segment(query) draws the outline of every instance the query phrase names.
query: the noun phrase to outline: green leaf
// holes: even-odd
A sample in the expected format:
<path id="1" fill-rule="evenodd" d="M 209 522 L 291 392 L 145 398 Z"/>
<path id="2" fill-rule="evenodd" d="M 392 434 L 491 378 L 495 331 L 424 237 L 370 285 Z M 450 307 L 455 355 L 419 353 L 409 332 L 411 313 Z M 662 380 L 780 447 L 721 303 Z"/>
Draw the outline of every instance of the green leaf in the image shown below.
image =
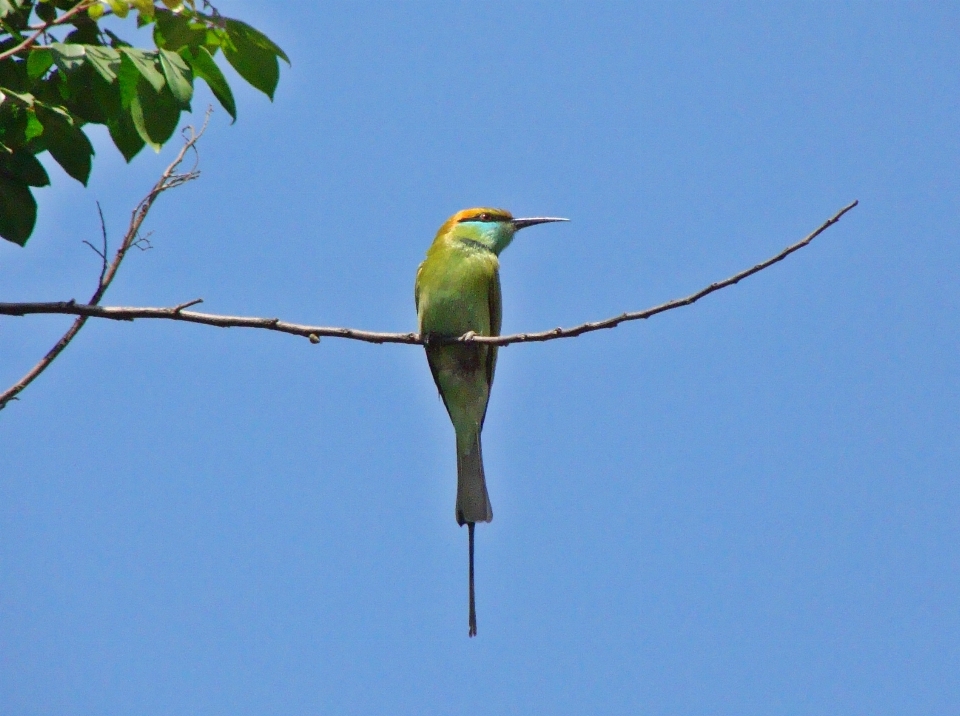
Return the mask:
<path id="1" fill-rule="evenodd" d="M 78 44 L 99 46 L 101 43 L 99 25 L 87 16 L 81 14 L 75 17 L 71 22 L 75 25 L 75 29 L 66 36 L 63 41 L 66 44 Z"/>
<path id="2" fill-rule="evenodd" d="M 73 119 L 69 111 L 63 106 L 37 100 L 34 104 L 34 108 L 39 107 L 49 112 L 57 114 L 61 119 L 69 124 L 73 125 Z"/>
<path id="3" fill-rule="evenodd" d="M 27 124 L 25 130 L 25 141 L 29 142 L 31 140 L 42 135 L 43 131 L 43 127 L 42 124 L 36 116 L 35 111 L 27 111 Z"/>
<path id="4" fill-rule="evenodd" d="M 262 35 L 246 24 L 235 20 L 226 20 L 226 31 L 230 42 L 223 45 L 223 51 L 228 61 L 241 76 L 250 84 L 263 92 L 272 100 L 279 78 L 279 68 L 276 52 L 271 48 L 265 47 L 257 41 Z"/>
<path id="5" fill-rule="evenodd" d="M 49 48 L 43 47 L 38 48 L 34 48 L 30 53 L 27 60 L 27 71 L 29 79 L 34 80 L 44 75 L 54 63 L 53 55 Z"/>
<path id="6" fill-rule="evenodd" d="M 53 3 L 45 0 L 42 0 L 36 5 L 35 10 L 37 15 L 43 22 L 52 22 L 56 19 L 57 13 L 57 8 Z"/>
<path id="7" fill-rule="evenodd" d="M 215 55 L 218 49 L 224 44 L 230 43 L 225 30 L 218 27 L 207 27 L 205 31 L 205 36 L 203 44 L 211 53 L 211 55 Z"/>
<path id="8" fill-rule="evenodd" d="M 124 0 L 107 0 L 108 3 L 116 16 L 122 19 L 127 17 L 130 7 Z"/>
<path id="9" fill-rule="evenodd" d="M 132 117 L 129 112 L 124 111 L 108 122 L 108 126 L 111 138 L 128 163 L 144 148 L 145 143 L 133 123 Z"/>
<path id="10" fill-rule="evenodd" d="M 285 61 L 290 66 L 291 62 L 283 50 L 265 35 L 251 26 L 239 20 L 226 19 L 226 28 L 228 33 L 231 38 L 237 34 L 241 33 L 245 35 L 248 40 L 262 48 L 268 50 Z"/>
<path id="11" fill-rule="evenodd" d="M 189 66 L 179 54 L 161 48 L 159 55 L 161 64 L 168 86 L 182 108 L 189 110 L 193 91 L 192 81 L 193 77 Z"/>
<path id="12" fill-rule="evenodd" d="M 135 95 L 129 100 L 128 113 L 134 129 L 142 142 L 158 152 L 165 141 L 169 138 L 176 127 L 180 112 L 179 104 L 166 88 L 160 93 L 155 92 L 150 84 L 141 78 L 137 85 Z"/>
<path id="13" fill-rule="evenodd" d="M 0 162 L 0 176 L 4 176 L 19 183 L 31 186 L 42 187 L 50 184 L 49 178 L 46 171 L 42 165 L 30 151 L 20 150 L 2 158 Z"/>
<path id="14" fill-rule="evenodd" d="M 141 79 L 141 75 L 135 64 L 127 55 L 123 54 L 118 72 L 118 83 L 120 90 L 122 107 L 127 110 L 136 96 L 136 88 Z"/>
<path id="15" fill-rule="evenodd" d="M 23 93 L 14 91 L 7 87 L 3 87 L 0 91 L 0 97 L 9 97 L 18 100 L 23 104 L 27 106 L 33 106 L 36 97 L 29 93 Z M 4 99 L 0 99 L 1 104 Z"/>
<path id="16" fill-rule="evenodd" d="M 19 3 L 14 0 L 0 0 L 0 17 L 5 17 L 10 14 L 17 11 Z"/>
<path id="17" fill-rule="evenodd" d="M 160 92 L 154 92 L 151 86 L 145 82 L 141 82 L 138 88 L 138 98 L 142 113 L 143 126 L 149 138 L 147 142 L 157 151 L 170 137 L 176 129 L 180 114 L 180 106 L 177 100 L 170 91 L 166 88 Z"/>
<path id="18" fill-rule="evenodd" d="M 68 87 L 70 98 L 66 104 L 72 114 L 84 122 L 104 124 L 112 117 L 122 111 L 122 105 L 120 99 L 120 88 L 117 82 L 108 82 L 94 67 L 92 63 L 88 64 L 64 78 Z M 134 68 L 134 72 L 139 79 L 139 74 Z"/>
<path id="19" fill-rule="evenodd" d="M 139 28 L 153 21 L 156 9 L 154 4 L 154 0 L 131 0 L 131 6 L 138 11 L 137 26 Z"/>
<path id="20" fill-rule="evenodd" d="M 93 91 L 93 100 L 100 109 L 104 119 L 103 123 L 107 122 L 111 119 L 120 115 L 123 110 L 120 88 L 118 82 L 108 83 L 99 76 L 93 78 L 91 84 Z"/>
<path id="21" fill-rule="evenodd" d="M 196 76 L 202 78 L 208 85 L 221 104 L 236 122 L 237 114 L 236 105 L 228 83 L 208 50 L 203 46 L 196 48 L 184 47 L 180 49 L 179 53 L 188 63 Z"/>
<path id="22" fill-rule="evenodd" d="M 31 87 L 31 80 L 28 76 L 25 61 L 19 61 L 12 58 L 7 60 L 0 62 L 0 86 L 21 92 L 25 92 Z"/>
<path id="23" fill-rule="evenodd" d="M 28 127 L 30 110 L 11 98 L 7 98 L 0 106 L 0 140 L 7 149 L 3 150 L 9 152 L 24 145 L 27 140 L 25 135 Z"/>
<path id="24" fill-rule="evenodd" d="M 202 23 L 191 22 L 190 16 L 186 13 L 173 13 L 168 10 L 158 8 L 155 13 L 156 24 L 154 30 L 154 40 L 158 48 L 176 51 L 185 46 L 197 47 L 204 44 L 206 39 L 206 29 Z"/>
<path id="25" fill-rule="evenodd" d="M 24 184 L 0 175 L 0 236 L 9 241 L 24 246 L 31 234 L 36 221 L 37 205 L 30 189 Z"/>
<path id="26" fill-rule="evenodd" d="M 140 98 L 140 85 L 145 82 L 138 68 L 127 54 L 123 53 L 121 57 L 121 64 L 118 74 L 118 82 L 120 90 L 122 111 L 118 120 L 108 124 L 115 143 L 128 161 L 141 150 L 145 142 L 157 151 L 160 147 L 153 141 L 146 127 L 143 108 Z M 139 137 L 138 141 L 132 140 L 131 133 Z"/>
<path id="27" fill-rule="evenodd" d="M 50 45 L 50 49 L 53 59 L 63 72 L 69 72 L 78 68 L 83 64 L 84 60 L 85 50 L 83 45 L 71 44 L 65 44 L 57 42 Z"/>
<path id="28" fill-rule="evenodd" d="M 43 140 L 47 149 L 54 158 L 69 175 L 86 185 L 91 169 L 91 158 L 94 152 L 89 140 L 79 127 L 65 119 L 53 108 L 37 104 L 37 114 L 44 127 Z"/>
<path id="29" fill-rule="evenodd" d="M 134 48 L 124 47 L 120 49 L 124 57 L 129 58 L 140 73 L 154 88 L 158 92 L 164 87 L 165 81 L 161 72 L 156 69 L 156 52 L 148 52 Z"/>
<path id="30" fill-rule="evenodd" d="M 112 82 L 116 79 L 120 64 L 120 54 L 116 49 L 102 46 L 86 46 L 86 61 L 108 82 Z"/>
<path id="31" fill-rule="evenodd" d="M 129 113 L 136 131 L 142 140 L 156 152 L 159 152 L 160 145 L 153 141 L 147 129 L 144 117 L 144 111 L 139 96 L 135 96 L 131 101 L 129 107 Z"/>

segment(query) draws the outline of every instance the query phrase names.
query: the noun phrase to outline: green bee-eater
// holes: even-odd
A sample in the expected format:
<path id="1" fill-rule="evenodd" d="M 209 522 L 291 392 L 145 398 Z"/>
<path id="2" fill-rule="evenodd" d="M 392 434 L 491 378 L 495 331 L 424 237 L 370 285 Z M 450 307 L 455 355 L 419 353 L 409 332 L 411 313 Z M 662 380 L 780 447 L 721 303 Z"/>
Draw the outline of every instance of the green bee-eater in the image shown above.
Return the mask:
<path id="1" fill-rule="evenodd" d="M 483 336 L 499 336 L 501 327 L 501 297 L 498 256 L 512 241 L 517 230 L 536 224 L 567 220 L 559 218 L 515 218 L 507 211 L 490 208 L 474 208 L 461 211 L 449 218 L 440 228 L 416 275 L 415 294 L 420 334 L 425 337 L 427 358 L 433 377 L 456 432 L 458 483 L 455 517 L 459 525 L 467 524 L 469 539 L 469 636 L 476 635 L 474 584 L 474 523 L 492 521 L 492 511 L 485 482 L 480 438 L 495 370 L 497 347 L 479 344 L 430 344 L 430 339 L 459 337 L 469 332 Z"/>

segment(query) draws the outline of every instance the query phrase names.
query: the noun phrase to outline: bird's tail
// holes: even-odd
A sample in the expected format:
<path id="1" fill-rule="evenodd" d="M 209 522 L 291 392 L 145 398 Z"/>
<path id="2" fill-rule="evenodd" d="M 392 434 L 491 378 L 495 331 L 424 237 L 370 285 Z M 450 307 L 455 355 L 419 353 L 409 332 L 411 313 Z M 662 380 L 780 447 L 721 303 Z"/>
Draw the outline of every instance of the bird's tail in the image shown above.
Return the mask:
<path id="1" fill-rule="evenodd" d="M 469 533 L 469 636 L 473 637 L 477 634 L 474 581 L 474 530 L 476 522 L 490 522 L 493 516 L 485 480 L 479 431 L 474 435 L 465 438 L 458 433 L 457 444 L 458 486 L 456 508 L 456 518 L 459 525 L 467 524 Z"/>
<path id="2" fill-rule="evenodd" d="M 463 436 L 457 434 L 457 453 L 458 483 L 456 507 L 456 517 L 458 524 L 482 522 L 490 522 L 493 517 L 484 474 L 479 430 L 475 435 Z"/>

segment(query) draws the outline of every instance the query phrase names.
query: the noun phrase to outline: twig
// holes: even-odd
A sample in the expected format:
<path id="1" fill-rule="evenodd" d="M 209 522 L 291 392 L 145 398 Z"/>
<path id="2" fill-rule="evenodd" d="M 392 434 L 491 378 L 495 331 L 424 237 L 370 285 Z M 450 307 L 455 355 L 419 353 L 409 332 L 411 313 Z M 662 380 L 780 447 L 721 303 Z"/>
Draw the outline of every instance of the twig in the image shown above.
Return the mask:
<path id="1" fill-rule="evenodd" d="M 21 43 L 7 50 L 0 53 L 0 61 L 4 60 L 32 46 L 40 36 L 45 34 L 50 28 L 64 23 L 80 12 L 84 11 L 94 4 L 96 0 L 87 0 L 77 4 L 77 5 L 54 19 L 45 23 L 37 28 L 35 32 Z"/>
<path id="2" fill-rule="evenodd" d="M 201 301 L 197 299 L 172 307 L 111 307 L 78 304 L 72 301 L 48 303 L 0 303 L 0 315 L 64 314 L 129 321 L 142 318 L 175 320 L 219 327 L 239 327 L 263 329 L 305 337 L 316 343 L 320 337 L 342 338 L 380 344 L 389 343 L 424 345 L 424 337 L 416 333 L 384 333 L 348 328 L 315 326 L 291 323 L 272 318 L 219 315 L 183 310 Z M 468 334 L 458 337 L 429 336 L 430 343 L 473 343 L 504 346 L 516 343 L 546 341 L 577 336 L 594 331 L 613 328 L 625 322 L 645 319 L 676 308 L 690 305 L 713 292 L 732 285 L 775 264 L 807 245 L 859 203 L 855 200 L 802 240 L 790 246 L 771 258 L 721 281 L 712 284 L 690 295 L 641 311 L 625 313 L 603 320 L 585 323 L 569 328 L 560 328 L 534 333 L 525 333 L 493 337 Z"/>
<path id="3" fill-rule="evenodd" d="M 207 110 L 203 125 L 198 133 L 191 126 L 184 130 L 185 143 L 173 161 L 166 169 L 151 190 L 138 204 L 132 213 L 129 226 L 119 247 L 110 263 L 106 264 L 106 232 L 101 213 L 101 222 L 104 238 L 104 264 L 97 287 L 87 304 L 88 308 L 95 308 L 115 277 L 120 265 L 131 247 L 140 243 L 139 231 L 155 201 L 163 193 L 199 176 L 196 166 L 188 172 L 178 174 L 177 170 L 187 154 L 202 136 L 208 124 L 211 110 Z M 0 411 L 49 366 L 77 334 L 92 314 L 75 313 L 78 317 L 70 328 L 36 365 L 20 380 L 0 395 Z M 62 305 L 78 305 L 71 301 Z M 58 311 L 58 313 L 71 313 L 68 311 Z"/>
<path id="4" fill-rule="evenodd" d="M 102 250 L 96 248 L 91 242 L 85 240 L 81 241 L 88 246 L 101 258 L 102 266 L 98 285 L 102 285 L 107 270 L 109 266 L 108 257 L 108 242 L 107 231 L 105 221 L 100 203 L 97 201 L 96 203 L 100 220 L 102 236 Z"/>
<path id="5" fill-rule="evenodd" d="M 202 303 L 204 299 L 198 298 L 191 301 L 183 302 L 185 303 L 180 304 L 173 309 L 174 313 L 178 314 L 182 312 L 185 308 Z"/>
<path id="6" fill-rule="evenodd" d="M 616 327 L 623 322 L 646 319 L 663 312 L 691 304 L 716 291 L 732 285 L 781 261 L 791 254 L 806 246 L 832 225 L 838 222 L 843 215 L 859 204 L 856 199 L 799 242 L 789 246 L 778 254 L 752 267 L 723 280 L 712 284 L 686 297 L 670 301 L 642 311 L 624 313 L 601 321 L 585 323 L 568 329 L 557 328 L 537 333 L 512 335 L 495 338 L 476 336 L 473 341 L 479 343 L 505 345 L 512 343 L 545 341 L 560 338 L 575 337 L 589 332 Z"/>
<path id="7" fill-rule="evenodd" d="M 136 248 L 143 252 L 150 250 L 153 248 L 150 238 L 154 232 L 149 232 L 144 236 L 137 236 L 130 246 Z"/>

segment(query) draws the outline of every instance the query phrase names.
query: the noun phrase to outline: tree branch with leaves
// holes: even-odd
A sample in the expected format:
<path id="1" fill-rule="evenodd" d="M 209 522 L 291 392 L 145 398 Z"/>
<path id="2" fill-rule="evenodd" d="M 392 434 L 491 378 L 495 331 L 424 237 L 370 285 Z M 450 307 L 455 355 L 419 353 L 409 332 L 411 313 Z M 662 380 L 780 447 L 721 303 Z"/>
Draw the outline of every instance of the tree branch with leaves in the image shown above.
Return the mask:
<path id="1" fill-rule="evenodd" d="M 289 63 L 287 55 L 264 34 L 240 20 L 225 17 L 208 1 L 185 0 L 0 0 L 0 237 L 23 247 L 31 236 L 36 222 L 37 204 L 31 189 L 50 185 L 50 178 L 37 157 L 47 151 L 66 173 L 86 186 L 90 175 L 94 150 L 82 127 L 88 124 L 105 124 L 114 143 L 129 163 L 146 145 L 157 151 L 170 139 L 179 124 L 181 112 L 191 110 L 195 79 L 202 79 L 235 121 L 238 113 L 232 91 L 217 62 L 219 52 L 244 80 L 272 99 L 279 79 L 279 58 Z M 152 27 L 153 49 L 137 48 L 106 26 L 112 17 L 116 26 L 135 21 L 137 28 Z"/>
<path id="2" fill-rule="evenodd" d="M 102 260 L 102 267 L 97 285 L 87 305 L 96 307 L 114 279 L 121 264 L 129 251 L 143 241 L 140 230 L 156 200 L 165 192 L 178 187 L 201 176 L 195 164 L 189 171 L 179 171 L 189 152 L 195 152 L 195 145 L 206 129 L 207 120 L 198 133 L 189 127 L 185 131 L 185 143 L 177 155 L 148 193 L 133 210 L 128 228 L 114 255 L 110 259 L 106 225 L 101 211 L 102 249 L 97 249 L 91 242 L 86 242 Z M 80 314 L 67 331 L 47 353 L 15 384 L 0 394 L 0 411 L 41 374 L 59 355 L 80 331 L 90 316 Z"/>
<path id="3" fill-rule="evenodd" d="M 38 208 L 31 189 L 50 184 L 49 176 L 37 157 L 47 151 L 66 173 L 86 186 L 95 152 L 83 129 L 88 124 L 105 124 L 114 143 L 129 163 L 146 145 L 157 151 L 172 137 L 183 111 L 191 111 L 195 79 L 203 79 L 235 122 L 238 113 L 231 89 L 216 61 L 219 52 L 243 79 L 272 99 L 279 79 L 279 59 L 290 62 L 284 52 L 262 33 L 242 21 L 225 17 L 206 0 L 123 0 L 0 0 L 0 237 L 23 247 L 33 231 Z M 360 329 L 297 324 L 274 318 L 220 315 L 186 310 L 202 301 L 197 298 L 172 307 L 123 307 L 99 305 L 130 249 L 144 242 L 140 230 L 155 202 L 163 194 L 200 176 L 195 165 L 187 171 L 180 169 L 188 156 L 196 156 L 196 144 L 207 125 L 200 130 L 186 129 L 184 146 L 132 213 L 127 230 L 113 256 L 109 254 L 105 223 L 101 213 L 102 249 L 86 241 L 102 260 L 96 288 L 87 302 L 0 303 L 0 315 L 15 316 L 57 314 L 77 316 L 70 328 L 24 377 L 0 394 L 1 410 L 52 364 L 90 318 L 119 320 L 164 319 L 220 327 L 248 327 L 301 336 L 316 344 L 324 336 L 378 343 L 479 343 L 502 346 L 567 338 L 614 327 L 688 305 L 774 265 L 810 243 L 858 203 L 850 203 L 806 237 L 764 261 L 687 296 L 649 308 L 567 328 L 502 336 L 446 336 L 374 332 Z M 107 24 L 119 27 L 129 18 L 140 28 L 151 26 L 155 49 L 137 48 L 119 37 Z"/>
<path id="4" fill-rule="evenodd" d="M 203 301 L 198 298 L 170 307 L 120 307 L 99 305 L 100 300 L 114 278 L 122 261 L 138 239 L 140 229 L 156 199 L 166 191 L 183 185 L 199 176 L 196 166 L 185 172 L 179 170 L 189 151 L 194 151 L 203 129 L 198 132 L 188 129 L 184 146 L 153 187 L 133 211 L 128 228 L 112 260 L 108 261 L 106 230 L 101 219 L 103 233 L 103 251 L 88 243 L 102 259 L 101 277 L 92 298 L 86 304 L 75 301 L 0 303 L 0 315 L 15 316 L 53 314 L 78 316 L 70 328 L 47 354 L 19 381 L 0 394 L 1 410 L 45 370 L 77 334 L 89 318 L 131 321 L 138 319 L 163 319 L 224 328 L 237 327 L 259 329 L 307 338 L 312 343 L 319 343 L 322 337 L 339 338 L 378 344 L 389 343 L 416 345 L 431 343 L 479 343 L 502 346 L 518 343 L 540 342 L 573 337 L 600 330 L 614 328 L 623 323 L 646 319 L 658 314 L 692 304 L 710 294 L 732 285 L 779 262 L 809 244 L 857 205 L 857 200 L 844 207 L 807 236 L 766 260 L 689 295 L 644 310 L 625 313 L 598 321 L 588 322 L 568 328 L 557 328 L 541 332 L 496 336 L 482 336 L 469 333 L 462 336 L 429 336 L 413 332 L 399 333 L 377 332 L 353 328 L 298 324 L 275 318 L 220 315 L 186 310 Z"/>

